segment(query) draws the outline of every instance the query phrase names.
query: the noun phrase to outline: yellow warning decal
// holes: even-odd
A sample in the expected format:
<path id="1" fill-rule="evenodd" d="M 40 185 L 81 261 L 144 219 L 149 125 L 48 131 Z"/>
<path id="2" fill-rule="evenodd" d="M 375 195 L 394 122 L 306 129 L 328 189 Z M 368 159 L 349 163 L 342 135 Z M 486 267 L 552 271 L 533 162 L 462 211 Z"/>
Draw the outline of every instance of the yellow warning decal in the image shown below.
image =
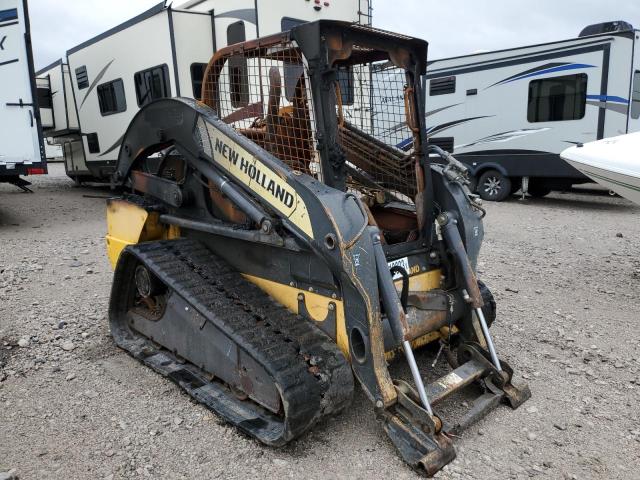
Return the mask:
<path id="1" fill-rule="evenodd" d="M 259 160 L 237 144 L 231 141 L 211 124 L 206 124 L 211 142 L 213 161 L 253 191 L 286 217 L 309 237 L 313 238 L 313 231 L 307 207 L 295 190 L 283 179 Z"/>

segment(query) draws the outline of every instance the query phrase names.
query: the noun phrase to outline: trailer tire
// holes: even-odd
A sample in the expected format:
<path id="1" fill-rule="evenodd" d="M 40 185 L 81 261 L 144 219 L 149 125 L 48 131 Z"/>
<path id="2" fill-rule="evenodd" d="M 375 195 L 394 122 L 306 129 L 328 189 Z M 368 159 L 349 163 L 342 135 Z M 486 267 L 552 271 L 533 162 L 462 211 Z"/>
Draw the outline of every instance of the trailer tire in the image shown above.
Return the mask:
<path id="1" fill-rule="evenodd" d="M 485 283 L 479 280 L 478 281 L 478 285 L 484 304 L 482 308 L 483 313 L 488 326 L 490 327 L 494 322 L 496 318 L 497 310 L 496 302 L 494 297 L 492 293 Z"/>
<path id="2" fill-rule="evenodd" d="M 496 170 L 487 170 L 479 177 L 477 189 L 478 193 L 483 200 L 499 202 L 505 200 L 511 193 L 512 183 L 509 177 L 506 176 Z"/>
<path id="3" fill-rule="evenodd" d="M 530 185 L 528 190 L 528 194 L 535 198 L 540 198 L 544 197 L 553 191 L 549 188 L 545 186 L 539 185 L 537 185 L 533 184 L 535 185 Z"/>

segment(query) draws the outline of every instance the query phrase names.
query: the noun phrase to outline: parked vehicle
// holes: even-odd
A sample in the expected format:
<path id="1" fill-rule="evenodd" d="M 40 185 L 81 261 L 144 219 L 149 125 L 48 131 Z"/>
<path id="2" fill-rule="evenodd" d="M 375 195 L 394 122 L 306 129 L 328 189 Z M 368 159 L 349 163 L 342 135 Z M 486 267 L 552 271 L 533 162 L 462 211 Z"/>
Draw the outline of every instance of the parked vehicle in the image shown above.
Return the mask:
<path id="1" fill-rule="evenodd" d="M 107 182 L 115 166 L 125 129 L 141 107 L 157 99 L 169 97 L 200 98 L 202 79 L 208 61 L 219 48 L 288 29 L 297 24 L 318 19 L 335 19 L 353 22 L 370 23 L 369 0 L 314 3 L 303 0 L 280 0 L 275 3 L 269 0 L 192 0 L 175 8 L 162 2 L 140 15 L 69 50 L 65 58 L 39 71 L 38 78 L 49 81 L 52 94 L 53 123 L 46 131 L 47 136 L 55 137 L 63 145 L 67 174 L 78 181 L 98 180 Z M 245 67 L 238 65 L 238 73 Z"/>
<path id="2" fill-rule="evenodd" d="M 469 167 L 480 195 L 483 199 L 501 201 L 522 187 L 532 196 L 543 196 L 555 189 L 565 189 L 574 184 L 589 182 L 589 178 L 560 158 L 560 153 L 569 146 L 640 130 L 640 49 L 636 48 L 637 32 L 629 23 L 619 21 L 589 26 L 573 39 L 445 59 L 430 62 L 426 77 L 427 123 L 430 142 L 452 153 Z"/>
<path id="3" fill-rule="evenodd" d="M 561 154 L 562 158 L 582 173 L 603 186 L 635 203 L 640 205 L 640 161 L 637 156 L 640 149 L 640 132 L 629 134 L 570 147 Z"/>
<path id="4" fill-rule="evenodd" d="M 2 88 L 0 88 L 0 182 L 9 182 L 26 191 L 31 183 L 20 177 L 47 173 L 38 99 L 39 90 L 35 82 L 27 2 L 23 0 L 0 0 L 0 76 Z"/>

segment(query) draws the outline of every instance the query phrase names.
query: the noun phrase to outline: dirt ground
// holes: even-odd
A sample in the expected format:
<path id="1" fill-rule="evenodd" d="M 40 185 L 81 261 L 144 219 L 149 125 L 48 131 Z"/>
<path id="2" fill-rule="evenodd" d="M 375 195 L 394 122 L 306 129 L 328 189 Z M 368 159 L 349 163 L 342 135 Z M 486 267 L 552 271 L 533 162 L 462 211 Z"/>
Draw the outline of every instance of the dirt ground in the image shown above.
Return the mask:
<path id="1" fill-rule="evenodd" d="M 105 200 L 86 196 L 108 196 L 108 189 L 75 187 L 58 164 L 51 167 L 52 175 L 34 180 L 35 195 L 25 195 L 12 186 L 0 185 L 0 473 L 14 469 L 21 479 L 126 478 L 130 477 L 169 478 L 415 478 L 415 474 L 405 466 L 375 419 L 371 406 L 359 389 L 349 411 L 327 421 L 283 450 L 269 449 L 243 435 L 188 398 L 179 388 L 142 366 L 114 346 L 109 335 L 106 312 L 112 274 L 105 253 Z M 545 199 L 488 204 L 486 235 L 479 271 L 497 297 L 499 317 L 493 329 L 499 355 L 508 360 L 532 390 L 533 398 L 515 412 L 502 406 L 456 440 L 458 456 L 437 478 L 467 478 L 638 479 L 640 461 L 640 208 L 623 199 L 590 192 L 554 194 Z M 434 353 L 417 356 L 427 378 Z"/>

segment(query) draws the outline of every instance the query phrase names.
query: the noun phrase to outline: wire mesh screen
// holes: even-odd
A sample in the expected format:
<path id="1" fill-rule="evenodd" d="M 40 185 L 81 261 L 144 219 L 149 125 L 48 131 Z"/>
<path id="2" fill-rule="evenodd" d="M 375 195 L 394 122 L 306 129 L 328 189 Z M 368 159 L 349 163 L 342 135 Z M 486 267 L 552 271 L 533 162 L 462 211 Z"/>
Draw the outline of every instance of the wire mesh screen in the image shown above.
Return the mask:
<path id="1" fill-rule="evenodd" d="M 410 152 L 413 145 L 413 134 L 408 126 L 405 105 L 406 79 L 405 71 L 388 62 L 379 62 L 351 67 L 349 74 L 352 76 L 353 96 L 345 95 L 345 88 L 352 88 L 349 84 L 342 80 L 343 75 L 338 75 L 340 95 L 338 99 L 339 133 L 340 142 L 347 155 L 351 174 L 349 184 L 353 189 L 383 190 L 390 193 L 400 200 L 412 203 L 416 193 L 414 159 Z"/>
<path id="2" fill-rule="evenodd" d="M 220 71 L 217 81 L 213 83 L 216 92 L 209 92 L 209 98 L 216 99 L 214 107 L 222 120 L 231 125 L 242 134 L 274 155 L 294 170 L 314 175 L 319 172 L 318 156 L 315 149 L 313 113 L 311 108 L 307 74 L 300 52 L 290 44 L 282 43 L 271 47 L 247 51 L 245 55 L 239 54 L 229 57 Z"/>
<path id="3" fill-rule="evenodd" d="M 247 49 L 226 58 L 215 74 L 215 79 L 204 84 L 203 98 L 208 98 L 221 119 L 232 126 L 242 134 L 270 152 L 294 170 L 316 176 L 321 173 L 319 154 L 316 150 L 316 129 L 309 82 L 309 75 L 300 51 L 288 41 Z M 346 156 L 348 169 L 347 183 L 351 189 L 363 192 L 384 191 L 405 202 L 412 202 L 416 192 L 414 161 L 411 151 L 413 144 L 413 135 L 407 124 L 406 107 L 406 78 L 404 70 L 385 61 L 338 67 L 335 93 L 338 130 L 337 138 Z M 356 54 L 367 53 L 367 49 L 362 48 Z"/>

